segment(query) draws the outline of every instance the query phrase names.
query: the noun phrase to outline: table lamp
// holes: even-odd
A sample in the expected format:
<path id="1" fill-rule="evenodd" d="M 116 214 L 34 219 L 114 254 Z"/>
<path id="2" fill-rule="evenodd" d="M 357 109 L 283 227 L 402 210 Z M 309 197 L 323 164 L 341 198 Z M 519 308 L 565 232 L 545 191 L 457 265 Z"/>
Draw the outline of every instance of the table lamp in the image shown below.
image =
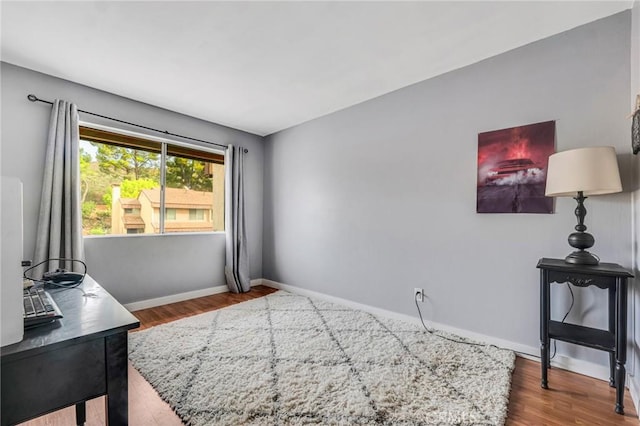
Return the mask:
<path id="1" fill-rule="evenodd" d="M 573 197 L 577 202 L 575 213 L 578 223 L 575 227 L 575 232 L 571 233 L 568 238 L 569 245 L 577 249 L 565 258 L 565 262 L 580 265 L 597 265 L 599 262 L 598 258 L 586 250 L 594 245 L 596 239 L 590 234 L 585 232 L 587 228 L 584 224 L 584 219 L 587 212 L 584 206 L 584 201 L 588 196 L 599 195 L 621 192 L 622 188 L 615 149 L 611 147 L 588 147 L 559 152 L 550 156 L 548 160 L 547 175 L 545 195 L 553 197 Z"/>

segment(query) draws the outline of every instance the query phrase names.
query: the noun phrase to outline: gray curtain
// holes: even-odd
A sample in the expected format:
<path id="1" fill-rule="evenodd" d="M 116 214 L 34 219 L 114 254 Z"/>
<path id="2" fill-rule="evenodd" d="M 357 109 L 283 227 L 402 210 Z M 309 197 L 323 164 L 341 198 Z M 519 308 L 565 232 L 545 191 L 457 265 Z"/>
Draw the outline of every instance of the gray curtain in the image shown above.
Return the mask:
<path id="1" fill-rule="evenodd" d="M 225 221 L 226 243 L 226 256 L 225 273 L 227 285 L 230 291 L 234 293 L 243 293 L 250 290 L 249 260 L 248 255 L 245 215 L 244 192 L 244 162 L 245 152 L 244 148 L 229 145 L 226 152 L 225 165 Z"/>
<path id="2" fill-rule="evenodd" d="M 68 258 L 84 260 L 84 249 L 83 245 L 80 188 L 78 111 L 76 105 L 56 99 L 52 107 L 47 144 L 35 253 L 35 261 L 39 262 L 52 258 Z M 33 273 L 38 279 L 44 272 L 61 267 L 70 270 L 83 270 L 82 265 L 76 262 L 60 263 L 56 261 L 45 264 Z"/>

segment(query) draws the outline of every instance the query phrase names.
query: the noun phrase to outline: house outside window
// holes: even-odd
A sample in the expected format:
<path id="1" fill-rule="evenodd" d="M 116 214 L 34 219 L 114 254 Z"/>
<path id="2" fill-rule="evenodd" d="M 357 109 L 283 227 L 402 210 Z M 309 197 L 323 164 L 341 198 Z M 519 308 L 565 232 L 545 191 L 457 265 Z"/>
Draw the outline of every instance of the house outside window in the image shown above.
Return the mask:
<path id="1" fill-rule="evenodd" d="M 126 234 L 151 234 L 175 232 L 207 232 L 224 230 L 224 155 L 213 150 L 184 145 L 128 132 L 121 133 L 109 128 L 80 126 L 80 143 L 83 227 L 83 235 Z M 162 180 L 163 174 L 165 180 L 163 189 Z"/>

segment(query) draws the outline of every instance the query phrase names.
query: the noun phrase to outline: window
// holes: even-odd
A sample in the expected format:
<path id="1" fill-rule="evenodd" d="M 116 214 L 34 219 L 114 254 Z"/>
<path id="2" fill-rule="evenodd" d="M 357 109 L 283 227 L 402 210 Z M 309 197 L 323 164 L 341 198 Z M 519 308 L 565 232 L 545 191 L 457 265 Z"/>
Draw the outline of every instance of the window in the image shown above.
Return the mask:
<path id="1" fill-rule="evenodd" d="M 189 212 L 189 220 L 193 220 L 192 221 L 196 220 L 200 221 L 204 220 L 204 210 L 202 209 L 190 209 Z"/>
<path id="2" fill-rule="evenodd" d="M 155 233 L 224 231 L 224 155 L 216 152 L 128 132 L 122 133 L 109 129 L 80 126 L 80 157 L 83 228 L 84 235 Z"/>

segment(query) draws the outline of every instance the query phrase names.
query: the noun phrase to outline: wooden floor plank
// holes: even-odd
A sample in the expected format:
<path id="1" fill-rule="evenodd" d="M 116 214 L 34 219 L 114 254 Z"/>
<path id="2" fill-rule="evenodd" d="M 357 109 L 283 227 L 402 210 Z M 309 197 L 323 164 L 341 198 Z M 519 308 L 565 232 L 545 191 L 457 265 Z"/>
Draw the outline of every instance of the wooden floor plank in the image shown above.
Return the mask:
<path id="1" fill-rule="evenodd" d="M 555 368 L 549 371 L 549 390 L 540 388 L 540 366 L 538 362 L 518 357 L 512 379 L 512 385 L 506 426 L 556 425 L 640 425 L 637 414 L 628 392 L 625 392 L 625 416 L 614 413 L 615 391 L 606 382 Z M 249 293 L 241 294 L 224 293 L 133 312 L 140 321 L 142 329 L 213 310 L 272 293 L 277 290 L 264 286 L 255 286 Z M 131 426 L 179 426 L 183 424 L 178 417 L 136 370 L 129 365 L 129 418 Z M 29 426 L 65 426 L 74 425 L 74 409 L 71 407 L 24 423 Z M 104 396 L 87 402 L 87 426 L 104 425 Z"/>

